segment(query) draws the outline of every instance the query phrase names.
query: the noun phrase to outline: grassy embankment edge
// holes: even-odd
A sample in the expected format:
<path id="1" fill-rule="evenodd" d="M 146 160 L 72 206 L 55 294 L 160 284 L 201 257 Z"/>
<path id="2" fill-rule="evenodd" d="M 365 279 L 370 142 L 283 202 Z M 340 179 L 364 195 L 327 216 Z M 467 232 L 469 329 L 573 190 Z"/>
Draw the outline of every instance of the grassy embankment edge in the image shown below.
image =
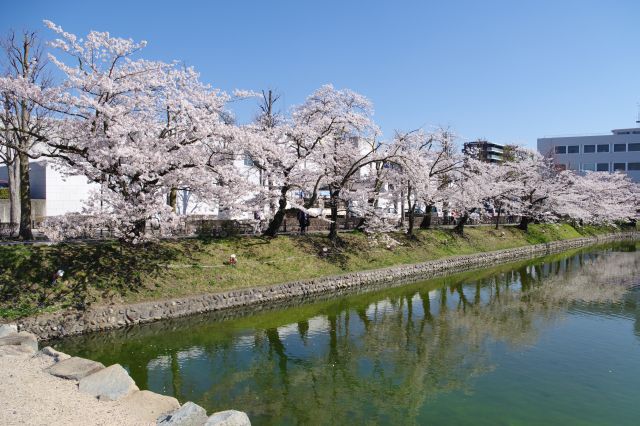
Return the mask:
<path id="1" fill-rule="evenodd" d="M 53 312 L 68 308 L 85 308 L 88 304 L 129 303 L 166 299 L 259 286 L 423 262 L 452 256 L 478 253 L 617 232 L 619 227 L 573 227 L 568 224 L 532 224 L 527 233 L 514 227 L 468 227 L 463 237 L 444 229 L 420 230 L 413 240 L 400 233 L 388 235 L 394 240 L 382 239 L 374 240 L 359 232 L 341 234 L 342 243 L 333 247 L 323 235 L 281 236 L 275 239 L 244 237 L 221 239 L 191 239 L 159 242 L 141 247 L 128 247 L 115 242 L 60 244 L 48 246 L 0 246 L 0 318 L 11 320 L 44 312 Z M 63 278 L 53 282 L 52 276 L 59 268 L 65 271 Z M 237 265 L 227 265 L 230 254 L 237 254 Z"/>

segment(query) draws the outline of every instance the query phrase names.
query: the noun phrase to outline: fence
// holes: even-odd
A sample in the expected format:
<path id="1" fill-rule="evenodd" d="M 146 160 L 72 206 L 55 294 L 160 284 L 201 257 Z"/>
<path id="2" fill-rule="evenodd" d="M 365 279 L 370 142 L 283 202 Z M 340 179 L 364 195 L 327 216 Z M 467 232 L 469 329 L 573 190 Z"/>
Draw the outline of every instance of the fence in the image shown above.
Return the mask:
<path id="1" fill-rule="evenodd" d="M 187 237 L 200 236 L 218 238 L 223 238 L 231 236 L 250 235 L 259 235 L 265 230 L 268 224 L 266 220 L 261 221 L 255 220 L 231 220 L 219 219 L 209 216 L 199 216 L 193 215 L 181 217 L 179 224 L 171 229 L 170 236 L 177 237 Z M 86 226 L 84 232 L 75 239 L 110 239 L 116 236 L 111 228 Z M 288 212 L 283 221 L 279 234 L 299 233 L 300 227 L 295 212 Z M 328 232 L 332 222 L 325 218 L 311 217 L 307 232 Z M 361 218 L 339 216 L 337 222 L 338 231 L 355 230 L 361 222 Z M 457 220 L 451 216 L 443 217 L 434 214 L 431 219 L 431 226 L 435 227 L 455 225 Z M 17 234 L 18 224 L 0 223 L 0 238 L 9 238 Z M 495 225 L 495 217 L 485 216 L 478 219 L 470 219 L 467 225 Z M 146 233 L 160 235 L 160 224 L 152 220 L 147 223 Z M 510 224 L 519 222 L 520 216 L 505 215 L 500 218 L 499 224 Z M 414 225 L 419 227 L 424 215 L 416 215 Z M 405 226 L 407 223 L 407 216 L 405 215 Z"/>
<path id="2" fill-rule="evenodd" d="M 442 217 L 434 214 L 431 218 L 431 226 L 448 226 L 457 224 L 458 218 L 450 216 Z M 469 225 L 495 225 L 496 221 L 496 217 L 486 216 L 481 216 L 477 218 L 470 217 L 467 223 Z M 509 224 L 514 224 L 520 222 L 520 216 L 512 215 L 501 215 L 498 223 L 502 225 Z M 424 215 L 415 214 L 415 225 L 418 226 L 423 221 Z M 408 214 L 405 212 L 405 221 L 408 220 Z"/>

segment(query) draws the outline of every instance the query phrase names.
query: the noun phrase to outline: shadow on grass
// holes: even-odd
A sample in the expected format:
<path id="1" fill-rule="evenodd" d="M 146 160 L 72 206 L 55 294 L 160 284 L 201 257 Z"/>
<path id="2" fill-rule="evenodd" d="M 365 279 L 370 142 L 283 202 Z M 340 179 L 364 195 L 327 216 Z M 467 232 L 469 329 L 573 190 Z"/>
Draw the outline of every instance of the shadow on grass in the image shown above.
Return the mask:
<path id="1" fill-rule="evenodd" d="M 327 236 L 310 234 L 301 236 L 292 237 L 300 252 L 308 253 L 310 255 L 318 256 L 344 270 L 348 269 L 349 260 L 348 255 L 356 255 L 369 249 L 367 242 L 366 237 L 360 236 L 362 233 L 358 231 L 353 231 L 348 234 L 342 234 L 334 241 L 329 240 Z"/>
<path id="2" fill-rule="evenodd" d="M 107 300 L 111 297 L 139 291 L 148 279 L 156 277 L 166 270 L 167 263 L 189 255 L 188 249 L 178 244 L 150 244 L 139 246 L 126 246 L 116 243 L 105 242 L 96 244 L 62 244 L 50 246 L 14 246 L 0 247 L 0 317 L 16 317 L 28 315 L 52 307 L 73 307 L 77 309 L 83 309 L 98 298 Z M 55 273 L 59 270 L 65 271 L 62 278 L 55 279 Z"/>

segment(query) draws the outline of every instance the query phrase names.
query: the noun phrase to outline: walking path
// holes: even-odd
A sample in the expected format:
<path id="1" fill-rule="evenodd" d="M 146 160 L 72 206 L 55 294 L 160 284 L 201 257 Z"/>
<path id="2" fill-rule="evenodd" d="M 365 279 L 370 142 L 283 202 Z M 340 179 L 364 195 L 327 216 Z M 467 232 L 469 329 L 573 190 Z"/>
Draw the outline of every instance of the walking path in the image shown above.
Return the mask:
<path id="1" fill-rule="evenodd" d="M 40 353 L 35 356 L 31 353 L 15 351 L 12 346 L 1 346 L 0 351 L 0 424 L 4 426 L 23 425 L 76 425 L 81 426 L 100 425 L 104 426 L 119 425 L 156 425 L 156 419 L 146 418 L 129 405 L 127 399 L 116 401 L 100 401 L 91 395 L 79 392 L 77 382 L 56 377 L 43 370 L 55 363 L 54 358 Z"/>

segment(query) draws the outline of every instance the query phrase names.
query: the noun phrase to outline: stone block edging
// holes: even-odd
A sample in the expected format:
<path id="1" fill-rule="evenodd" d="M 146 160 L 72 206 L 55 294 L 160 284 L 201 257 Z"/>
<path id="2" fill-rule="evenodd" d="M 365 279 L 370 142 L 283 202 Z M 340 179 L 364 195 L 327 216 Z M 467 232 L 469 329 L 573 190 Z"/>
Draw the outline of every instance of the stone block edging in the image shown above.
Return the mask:
<path id="1" fill-rule="evenodd" d="M 416 264 L 400 265 L 381 269 L 353 272 L 341 275 L 311 279 L 259 287 L 204 294 L 161 301 L 144 302 L 126 305 L 96 306 L 82 312 L 72 311 L 64 311 L 25 318 L 17 321 L 19 329 L 33 333 L 41 339 L 51 339 L 97 331 L 103 331 L 170 318 L 176 318 L 201 313 L 274 303 L 294 298 L 325 294 L 350 289 L 357 289 L 375 284 L 390 285 L 394 282 L 403 282 L 413 279 L 427 279 L 452 273 L 550 254 L 594 244 L 627 240 L 636 240 L 640 238 L 640 232 L 635 231 L 565 240 L 501 250 L 439 259 Z"/>
<path id="2" fill-rule="evenodd" d="M 103 364 L 83 358 L 69 356 L 50 347 L 46 347 L 38 351 L 38 344 L 36 336 L 24 331 L 18 332 L 14 323 L 0 326 L 3 335 L 0 344 L 0 357 L 7 356 L 11 357 L 22 356 L 34 358 L 42 356 L 51 358 L 52 364 L 40 371 L 56 376 L 60 380 L 70 380 L 76 382 L 78 392 L 88 394 L 102 401 L 122 401 L 120 408 L 126 411 L 134 410 L 138 417 L 133 424 L 147 424 L 166 425 L 222 426 L 227 425 L 252 426 L 246 413 L 235 410 L 219 411 L 208 417 L 205 409 L 190 401 L 181 406 L 177 399 L 146 390 L 140 391 L 135 382 L 120 364 L 114 364 L 105 368 Z M 35 342 L 26 346 L 21 344 L 24 339 Z M 52 413 L 47 413 L 48 417 L 55 419 L 55 406 Z M 67 392 L 65 398 L 76 399 Z M 91 416 L 90 409 L 83 414 Z M 197 412 L 197 417 L 190 415 L 190 413 Z"/>

